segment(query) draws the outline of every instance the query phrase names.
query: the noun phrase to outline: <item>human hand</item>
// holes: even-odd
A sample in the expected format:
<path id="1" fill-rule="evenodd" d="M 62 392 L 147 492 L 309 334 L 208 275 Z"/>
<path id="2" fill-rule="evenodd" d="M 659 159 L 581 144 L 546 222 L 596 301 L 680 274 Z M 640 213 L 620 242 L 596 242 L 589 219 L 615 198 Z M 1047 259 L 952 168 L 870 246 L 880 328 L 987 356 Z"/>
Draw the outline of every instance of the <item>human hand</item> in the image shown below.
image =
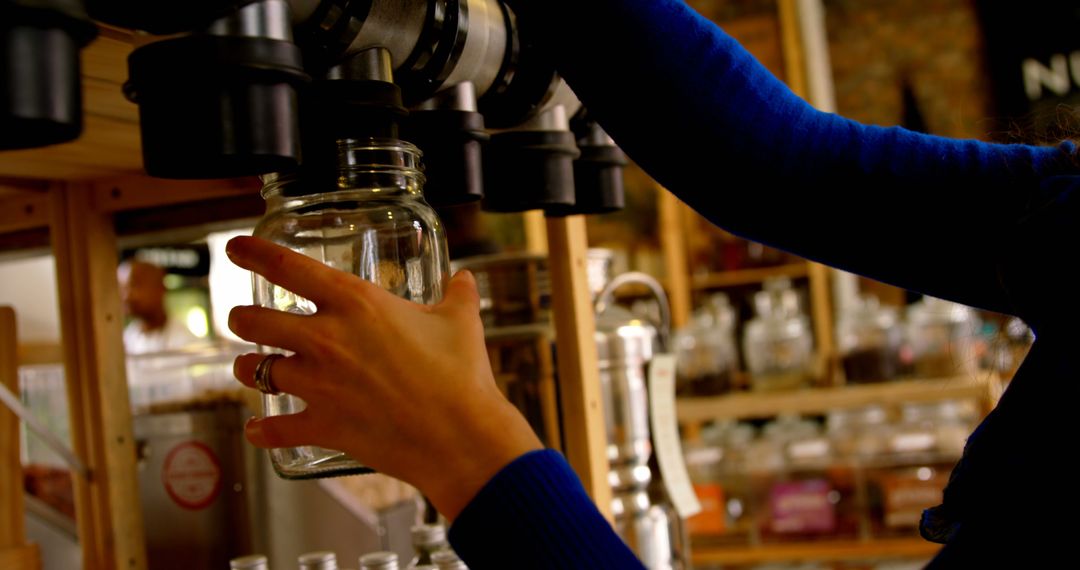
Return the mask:
<path id="1" fill-rule="evenodd" d="M 316 303 L 316 314 L 300 315 L 254 306 L 233 308 L 228 325 L 238 336 L 254 343 L 286 349 L 295 353 L 272 364 L 272 377 L 275 388 L 303 399 L 308 406 L 300 413 L 249 420 L 245 430 L 249 442 L 264 448 L 316 445 L 340 450 L 372 468 L 411 483 L 424 493 L 445 517 L 452 520 L 493 475 L 521 454 L 542 447 L 528 423 L 497 389 L 486 352 L 475 281 L 469 272 L 461 271 L 451 279 L 442 302 L 427 307 L 398 297 L 374 284 L 259 238 L 243 237 L 231 239 L 226 250 L 232 262 Z M 253 388 L 255 368 L 264 355 L 250 353 L 236 358 L 233 372 L 242 383 Z"/>

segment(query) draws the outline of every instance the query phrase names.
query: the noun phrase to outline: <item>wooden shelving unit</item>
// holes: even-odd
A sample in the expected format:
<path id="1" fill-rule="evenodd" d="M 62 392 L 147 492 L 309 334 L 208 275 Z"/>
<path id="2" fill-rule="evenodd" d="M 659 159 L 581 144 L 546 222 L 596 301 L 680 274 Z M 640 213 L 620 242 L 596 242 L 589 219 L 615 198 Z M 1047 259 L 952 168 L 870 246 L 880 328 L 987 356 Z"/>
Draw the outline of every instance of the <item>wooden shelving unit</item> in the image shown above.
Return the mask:
<path id="1" fill-rule="evenodd" d="M 832 410 L 854 408 L 890 402 L 920 402 L 956 399 L 971 399 L 979 401 L 985 412 L 994 406 L 1002 390 L 998 376 L 988 374 L 981 377 L 962 377 L 908 380 L 876 384 L 806 389 L 788 392 L 766 393 L 745 392 L 713 397 L 677 399 L 677 414 L 681 423 L 695 423 L 724 419 L 744 419 L 772 417 L 781 414 L 823 414 Z"/>
<path id="2" fill-rule="evenodd" d="M 692 280 L 692 288 L 696 291 L 759 284 L 771 278 L 785 277 L 793 279 L 808 277 L 809 271 L 809 263 L 793 263 L 778 266 L 737 270 L 711 273 L 704 275 L 695 275 Z"/>
<path id="3" fill-rule="evenodd" d="M 920 538 L 913 538 L 869 540 L 870 541 L 825 541 L 809 543 L 773 544 L 757 546 L 728 546 L 724 547 L 698 546 L 693 548 L 691 554 L 695 565 L 717 564 L 740 565 L 826 560 L 833 561 L 845 561 L 875 558 L 931 558 L 942 546 L 928 542 Z"/>

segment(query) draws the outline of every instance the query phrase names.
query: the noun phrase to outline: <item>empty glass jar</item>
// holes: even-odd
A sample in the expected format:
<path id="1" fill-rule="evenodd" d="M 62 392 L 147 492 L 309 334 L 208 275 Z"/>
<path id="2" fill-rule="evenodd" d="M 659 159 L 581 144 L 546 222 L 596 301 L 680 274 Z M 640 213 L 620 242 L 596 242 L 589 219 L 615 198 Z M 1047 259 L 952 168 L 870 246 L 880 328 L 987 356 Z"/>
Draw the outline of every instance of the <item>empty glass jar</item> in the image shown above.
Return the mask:
<path id="1" fill-rule="evenodd" d="M 966 306 L 933 297 L 924 297 L 922 300 L 908 307 L 909 336 L 914 360 L 915 375 L 926 378 L 937 378 L 955 376 L 969 376 L 975 373 L 978 367 L 977 342 L 978 320 L 974 310 Z"/>
<path id="2" fill-rule="evenodd" d="M 765 290 L 755 294 L 754 299 L 757 316 L 747 323 L 744 333 L 744 351 L 751 378 L 752 389 L 756 391 L 774 391 L 795 389 L 809 385 L 812 377 L 813 355 L 813 341 L 809 319 L 802 311 L 798 294 L 786 279 L 766 281 Z"/>
<path id="3" fill-rule="evenodd" d="M 395 139 L 352 139 L 339 141 L 337 177 L 266 175 L 262 192 L 268 208 L 253 234 L 374 283 L 399 296 L 422 304 L 432 304 L 441 299 L 450 272 L 444 231 L 433 209 L 425 201 L 422 194 L 424 178 L 420 170 L 420 152 L 414 145 Z M 284 478 L 298 479 L 368 472 L 368 468 L 339 451 L 312 446 L 272 449 L 270 455 L 276 472 Z M 256 304 L 290 313 L 309 314 L 316 312 L 315 304 L 256 275 L 253 281 Z M 266 416 L 298 413 L 306 407 L 303 401 L 289 394 L 263 396 Z M 267 353 L 277 349 L 262 347 Z"/>

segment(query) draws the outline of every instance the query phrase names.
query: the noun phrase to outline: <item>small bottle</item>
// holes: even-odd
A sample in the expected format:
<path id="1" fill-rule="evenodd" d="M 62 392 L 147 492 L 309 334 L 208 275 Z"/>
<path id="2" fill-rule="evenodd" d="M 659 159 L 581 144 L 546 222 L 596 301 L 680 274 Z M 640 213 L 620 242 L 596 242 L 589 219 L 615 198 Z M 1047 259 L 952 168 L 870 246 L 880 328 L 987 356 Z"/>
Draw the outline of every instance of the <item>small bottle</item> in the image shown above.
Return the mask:
<path id="1" fill-rule="evenodd" d="M 359 558 L 360 570 L 399 570 L 398 557 L 396 553 L 385 551 L 378 551 L 363 555 Z"/>
<path id="2" fill-rule="evenodd" d="M 230 559 L 230 570 L 269 570 L 268 561 L 266 556 L 258 554 L 254 554 Z"/>
<path id="3" fill-rule="evenodd" d="M 465 564 L 451 548 L 445 548 L 432 553 L 432 561 L 439 570 L 469 570 Z"/>
<path id="4" fill-rule="evenodd" d="M 299 570 L 338 570 L 336 555 L 334 552 L 326 551 L 317 551 L 300 555 L 298 559 L 299 565 Z"/>
<path id="5" fill-rule="evenodd" d="M 433 563 L 432 554 L 437 551 L 447 547 L 445 526 L 436 524 L 432 525 L 426 524 L 412 526 L 411 533 L 413 545 L 416 554 L 409 566 L 416 566 L 429 565 Z"/>

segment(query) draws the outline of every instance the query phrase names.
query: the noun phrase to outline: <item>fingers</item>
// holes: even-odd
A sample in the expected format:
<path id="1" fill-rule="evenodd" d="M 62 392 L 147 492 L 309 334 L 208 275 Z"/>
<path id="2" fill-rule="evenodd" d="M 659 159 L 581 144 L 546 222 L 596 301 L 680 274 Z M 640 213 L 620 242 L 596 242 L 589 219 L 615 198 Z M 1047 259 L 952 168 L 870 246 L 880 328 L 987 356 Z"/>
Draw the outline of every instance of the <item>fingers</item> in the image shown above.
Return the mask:
<path id="1" fill-rule="evenodd" d="M 253 237 L 241 236 L 228 241 L 226 253 L 233 262 L 240 267 L 258 273 L 273 283 L 310 300 L 320 307 L 333 304 L 333 295 L 338 292 L 338 287 L 328 286 L 330 282 L 341 278 L 338 271 L 318 261 L 268 241 Z"/>
<path id="2" fill-rule="evenodd" d="M 245 435 L 250 443 L 261 448 L 273 448 L 294 447 L 306 445 L 313 445 L 319 434 L 312 433 L 312 419 L 305 411 L 300 413 L 250 419 L 245 426 Z"/>
<path id="3" fill-rule="evenodd" d="M 456 311 L 474 315 L 479 314 L 480 299 L 474 275 L 465 268 L 455 273 L 448 284 L 443 299 L 438 306 L 439 310 L 452 312 Z"/>
<path id="4" fill-rule="evenodd" d="M 255 306 L 241 306 L 231 309 L 228 322 L 230 330 L 245 340 L 257 344 L 282 348 L 295 352 L 301 352 L 312 348 L 313 339 L 318 337 L 316 316 L 298 314 Z"/>
<path id="5" fill-rule="evenodd" d="M 272 386 L 281 392 L 297 395 L 303 398 L 305 390 L 311 384 L 305 381 L 306 375 L 303 370 L 302 362 L 295 356 L 277 359 L 273 362 L 269 372 Z M 250 388 L 257 388 L 254 383 L 255 371 L 260 362 L 268 356 L 267 354 L 249 353 L 237 357 L 234 362 L 233 372 L 238 381 Z"/>

